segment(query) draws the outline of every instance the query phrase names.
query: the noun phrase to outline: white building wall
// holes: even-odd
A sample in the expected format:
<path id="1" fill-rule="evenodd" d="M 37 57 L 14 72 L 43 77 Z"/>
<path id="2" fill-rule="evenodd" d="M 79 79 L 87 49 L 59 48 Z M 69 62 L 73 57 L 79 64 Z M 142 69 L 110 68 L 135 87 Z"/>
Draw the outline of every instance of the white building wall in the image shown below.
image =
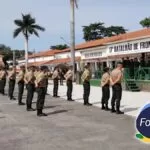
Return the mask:
<path id="1" fill-rule="evenodd" d="M 59 59 L 70 58 L 71 57 L 71 53 L 69 52 L 64 52 L 66 53 L 61 53 L 55 54 L 55 59 Z M 81 57 L 81 52 L 80 51 L 76 51 L 75 53 L 75 57 Z"/>

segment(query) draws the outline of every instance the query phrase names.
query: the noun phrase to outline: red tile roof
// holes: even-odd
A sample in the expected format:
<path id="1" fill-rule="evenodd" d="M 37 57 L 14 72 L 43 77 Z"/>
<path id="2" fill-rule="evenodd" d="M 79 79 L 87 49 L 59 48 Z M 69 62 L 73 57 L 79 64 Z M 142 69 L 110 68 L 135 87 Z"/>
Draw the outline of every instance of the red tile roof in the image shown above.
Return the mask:
<path id="1" fill-rule="evenodd" d="M 56 53 L 62 51 L 60 50 L 45 50 L 47 51 L 42 51 L 38 53 L 30 55 L 29 58 L 42 57 L 48 56 L 52 56 Z"/>
<path id="2" fill-rule="evenodd" d="M 43 63 L 48 65 L 49 64 L 55 64 L 66 63 L 71 62 L 71 58 L 64 58 L 62 59 L 56 59 L 49 61 L 48 61 L 45 63 Z M 81 60 L 81 58 L 80 57 L 76 57 L 75 60 L 77 62 Z"/>
<path id="3" fill-rule="evenodd" d="M 76 45 L 75 48 L 77 50 L 79 50 L 89 48 L 100 46 L 103 46 L 109 43 L 117 42 L 126 41 L 134 39 L 137 39 L 146 37 L 150 37 L 150 28 L 145 28 L 147 29 L 137 30 L 139 31 L 130 32 L 123 34 L 122 34 L 115 36 L 109 37 L 102 39 L 101 39 L 90 41 Z M 56 53 L 61 53 L 70 51 L 70 48 L 66 49 L 62 51 Z"/>
<path id="4" fill-rule="evenodd" d="M 47 61 L 39 61 L 41 62 L 37 62 L 29 63 L 28 66 L 40 66 L 44 65 Z"/>

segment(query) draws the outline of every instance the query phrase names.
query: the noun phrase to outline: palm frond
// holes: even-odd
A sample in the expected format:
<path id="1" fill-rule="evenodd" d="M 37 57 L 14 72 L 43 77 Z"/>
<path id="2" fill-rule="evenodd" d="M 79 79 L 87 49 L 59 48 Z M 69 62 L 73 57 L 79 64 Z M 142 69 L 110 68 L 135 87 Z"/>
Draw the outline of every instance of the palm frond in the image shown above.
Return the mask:
<path id="1" fill-rule="evenodd" d="M 37 25 L 36 23 L 36 19 L 35 18 L 31 18 L 33 17 L 29 14 L 22 14 L 22 19 L 20 20 L 15 20 L 14 23 L 21 28 L 17 28 L 14 32 L 14 38 L 17 37 L 20 32 L 22 32 L 26 39 L 28 39 L 29 36 L 33 34 L 39 37 L 38 30 L 41 31 L 45 31 L 45 28 L 40 26 L 41 25 Z"/>
<path id="2" fill-rule="evenodd" d="M 23 24 L 22 20 L 14 20 L 14 22 L 17 26 L 22 27 L 23 25 Z"/>
<path id="3" fill-rule="evenodd" d="M 36 20 L 35 22 L 35 18 L 32 18 L 30 14 L 25 14 L 27 15 L 22 14 L 22 19 L 24 24 L 26 25 L 30 25 L 35 24 Z"/>
<path id="4" fill-rule="evenodd" d="M 38 38 L 39 36 L 39 35 L 37 31 L 35 30 L 33 30 L 33 32 Z"/>
<path id="5" fill-rule="evenodd" d="M 32 25 L 32 28 L 42 31 L 45 31 L 45 28 L 40 26 L 41 25 L 34 24 L 36 25 Z"/>
<path id="6" fill-rule="evenodd" d="M 22 28 L 18 28 L 14 30 L 13 37 L 16 38 L 19 34 L 20 33 L 22 32 Z"/>

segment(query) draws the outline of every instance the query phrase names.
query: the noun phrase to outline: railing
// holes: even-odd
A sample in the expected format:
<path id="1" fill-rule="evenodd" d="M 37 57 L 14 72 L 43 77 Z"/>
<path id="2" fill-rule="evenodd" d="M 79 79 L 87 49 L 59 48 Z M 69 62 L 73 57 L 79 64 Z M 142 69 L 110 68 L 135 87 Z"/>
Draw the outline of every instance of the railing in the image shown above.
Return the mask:
<path id="1" fill-rule="evenodd" d="M 125 68 L 124 71 L 124 78 L 127 80 L 131 79 L 136 80 L 150 80 L 150 68 L 146 67 L 141 67 L 139 68 L 135 68 L 133 69 L 129 68 Z"/>
<path id="2" fill-rule="evenodd" d="M 123 70 L 124 75 L 124 79 L 127 80 L 150 80 L 150 68 L 148 67 L 140 67 L 138 68 L 133 68 L 135 69 L 128 68 L 124 68 L 124 72 Z M 96 71 L 92 73 L 92 78 L 95 79 L 101 79 L 103 72 L 102 70 L 98 70 L 100 71 Z"/>
<path id="3" fill-rule="evenodd" d="M 103 72 L 104 71 L 98 70 L 100 71 L 96 71 L 92 73 L 92 78 L 95 79 L 101 79 Z"/>

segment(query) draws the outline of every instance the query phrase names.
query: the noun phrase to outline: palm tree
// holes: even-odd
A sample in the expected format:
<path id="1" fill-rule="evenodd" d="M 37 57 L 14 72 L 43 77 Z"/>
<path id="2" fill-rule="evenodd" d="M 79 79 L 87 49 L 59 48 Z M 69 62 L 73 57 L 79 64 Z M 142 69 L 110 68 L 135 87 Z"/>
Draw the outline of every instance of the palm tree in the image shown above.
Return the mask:
<path id="1" fill-rule="evenodd" d="M 15 25 L 18 26 L 14 31 L 13 36 L 15 38 L 21 33 L 22 33 L 25 39 L 25 58 L 26 62 L 25 60 L 26 69 L 27 69 L 28 63 L 28 43 L 30 35 L 34 34 L 35 35 L 38 37 L 39 37 L 38 30 L 41 31 L 45 31 L 45 28 L 41 27 L 40 25 L 36 24 L 36 22 L 35 18 L 31 18 L 33 17 L 29 14 L 22 14 L 22 19 L 18 19 L 14 20 Z"/>

